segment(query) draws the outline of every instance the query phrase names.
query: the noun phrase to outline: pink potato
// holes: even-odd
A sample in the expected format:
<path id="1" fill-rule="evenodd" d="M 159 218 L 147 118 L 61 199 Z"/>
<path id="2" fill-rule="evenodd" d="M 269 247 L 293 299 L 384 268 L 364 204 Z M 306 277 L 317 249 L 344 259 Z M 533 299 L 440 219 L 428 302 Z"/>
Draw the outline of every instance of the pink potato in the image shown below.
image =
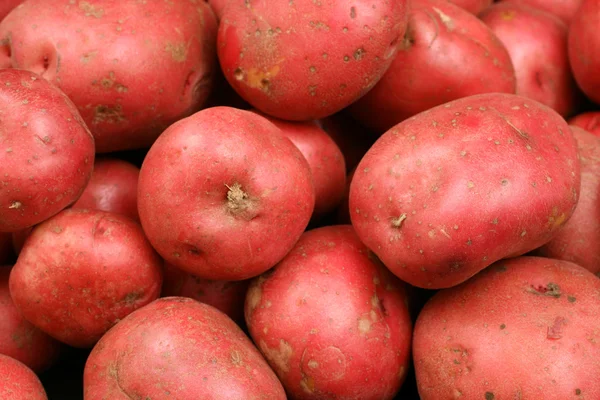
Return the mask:
<path id="1" fill-rule="evenodd" d="M 585 130 L 595 135 L 600 137 L 600 111 L 589 111 L 576 115 L 570 119 L 569 119 L 568 123 L 573 126 L 576 126 Z"/>
<path id="2" fill-rule="evenodd" d="M 54 364 L 58 358 L 61 348 L 60 343 L 43 332 L 26 320 L 23 317 L 14 304 L 9 291 L 9 275 L 12 267 L 7 266 L 0 266 L 0 322 L 0 353 L 11 357 L 23 363 L 35 372 L 40 372 L 44 371 Z"/>
<path id="3" fill-rule="evenodd" d="M 550 241 L 537 250 L 536 254 L 540 256 L 570 261 L 587 269 L 595 274 L 600 274 L 600 138 L 578 127 L 570 126 L 573 134 L 578 143 L 581 166 L 581 189 L 578 204 L 571 218 Z"/>
<path id="4" fill-rule="evenodd" d="M 406 16 L 407 0 L 390 0 L 383 2 L 364 0 L 345 2 L 330 0 L 305 0 L 283 1 L 258 0 L 230 2 L 224 10 L 220 22 L 217 43 L 219 61 L 226 78 L 236 91 L 258 110 L 281 119 L 292 120 L 309 120 L 322 118 L 335 113 L 355 101 L 373 87 L 385 72 L 396 54 L 398 41 L 402 38 L 406 27 Z"/>
<path id="5" fill-rule="evenodd" d="M 458 6 L 475 15 L 482 11 L 488 7 L 493 4 L 494 0 L 447 0 Z"/>
<path id="6" fill-rule="evenodd" d="M 569 219 L 578 201 L 581 175 L 576 141 L 564 119 L 549 107 L 517 95 L 494 93 L 467 97 L 433 108 L 397 125 L 380 137 L 359 164 L 350 186 L 349 203 L 352 223 L 362 241 L 401 279 L 417 287 L 436 289 L 454 286 L 466 280 L 497 260 L 524 254 L 548 242 Z"/>
<path id="7" fill-rule="evenodd" d="M 518 3 L 525 5 L 534 7 L 551 13 L 562 19 L 567 25 L 570 23 L 583 1 L 584 0 L 518 0 Z"/>
<path id="8" fill-rule="evenodd" d="M 412 0 L 406 34 L 392 65 L 376 86 L 362 98 L 349 107 L 349 111 L 362 124 L 379 133 L 384 132 L 396 124 L 418 113 L 449 101 L 477 94 L 493 92 L 515 93 L 515 73 L 509 54 L 504 46 L 489 28 L 474 15 L 445 0 Z"/>
<path id="9" fill-rule="evenodd" d="M 92 172 L 95 152 L 94 140 L 74 105 L 58 88 L 31 72 L 11 69 L 0 69 L 0 232 L 13 232 L 32 226 L 49 218 L 76 201 L 83 191 L 89 180 Z"/>
<path id="10" fill-rule="evenodd" d="M 572 19 L 569 30 L 568 41 L 568 51 L 570 63 L 576 80 L 579 86 L 586 95 L 595 103 L 600 104 L 600 75 L 598 72 L 600 69 L 600 35 L 598 35 L 598 26 L 600 26 L 600 2 L 597 0 L 583 0 L 580 7 Z"/>
<path id="11" fill-rule="evenodd" d="M 9 284 L 11 297 L 24 318 L 51 336 L 73 347 L 87 348 L 93 346 L 103 334 L 126 315 L 159 297 L 162 281 L 162 262 L 151 247 L 138 224 L 127 217 L 98 210 L 68 209 L 35 227 L 28 238 L 10 275 Z"/>
<path id="12" fill-rule="evenodd" d="M 200 109 L 208 96 L 216 66 L 216 44 L 217 21 L 206 1 L 149 1 L 127 0 L 80 1 L 66 0 L 28 0 L 11 12 L 0 24 L 0 68 L 14 67 L 34 71 L 58 86 L 73 100 L 96 140 L 96 150 L 103 153 L 118 150 L 149 147 L 159 134 L 172 123 Z"/>
<path id="13" fill-rule="evenodd" d="M 482 21 L 488 25 L 505 46 L 509 53 L 515 70 L 516 78 L 516 94 L 524 96 L 545 104 L 554 109 L 563 116 L 571 115 L 576 108 L 580 93 L 573 77 L 569 63 L 567 44 L 568 32 L 568 26 L 556 16 L 548 12 L 515 2 L 502 1 L 486 9 L 479 17 Z"/>
<path id="14" fill-rule="evenodd" d="M 161 295 L 163 297 L 170 297 L 174 296 L 183 297 L 188 297 L 201 302 L 212 306 L 223 312 L 238 324 L 242 324 L 244 320 L 244 303 L 249 282 L 248 280 L 236 281 L 217 281 L 202 279 L 179 269 L 167 263 L 164 270 L 164 280 Z"/>
<path id="15" fill-rule="evenodd" d="M 214 280 L 244 280 L 260 274 L 275 265 L 293 246 L 307 226 L 313 211 L 315 196 L 309 165 L 298 149 L 267 119 L 253 112 L 226 107 L 213 107 L 199 112 L 174 124 L 163 133 L 148 152 L 141 169 L 138 190 L 138 208 L 142 225 L 148 238 L 158 252 L 167 262 L 200 278 Z"/>
<path id="16" fill-rule="evenodd" d="M 93 349 L 86 363 L 84 373 L 84 400 L 118 400 L 141 399 L 164 400 L 174 399 L 181 400 L 209 399 L 214 400 L 255 399 L 286 400 L 286 395 L 279 381 L 253 344 L 239 327 L 223 313 L 212 307 L 188 298 L 169 297 L 157 300 L 129 315 L 106 334 Z"/>
<path id="17" fill-rule="evenodd" d="M 292 251 L 272 270 L 253 280 L 247 294 L 245 310 L 246 321 L 251 336 L 280 379 L 292 399 L 339 399 L 382 400 L 394 398 L 404 381 L 409 365 L 412 327 L 404 284 L 384 268 L 360 241 L 349 224 L 323 227 L 308 231 L 302 236 Z"/>
<path id="18" fill-rule="evenodd" d="M 72 207 L 77 208 L 97 209 L 124 215 L 139 222 L 139 217 L 137 209 L 137 188 L 139 176 L 139 168 L 129 162 L 117 159 L 109 158 L 102 158 L 95 161 L 94 168 L 91 178 L 86 188 L 79 199 Z"/>
<path id="19" fill-rule="evenodd" d="M 600 350 L 597 343 L 600 339 L 600 321 L 597 317 L 600 312 L 600 280 L 585 269 L 569 262 L 533 257 L 522 257 L 499 262 L 461 285 L 438 292 L 423 308 L 414 327 L 413 355 L 420 400 L 471 399 L 495 400 L 512 399 L 534 399 L 555 400 L 600 398 Z"/>
<path id="20" fill-rule="evenodd" d="M 25 1 L 23 0 L 2 0 L 0 3 L 0 21 L 2 21 L 9 13 L 11 11 L 19 5 Z"/>
<path id="21" fill-rule="evenodd" d="M 47 400 L 48 398 L 40 380 L 32 370 L 22 363 L 6 355 L 0 354 L 0 399 L 7 400 Z"/>

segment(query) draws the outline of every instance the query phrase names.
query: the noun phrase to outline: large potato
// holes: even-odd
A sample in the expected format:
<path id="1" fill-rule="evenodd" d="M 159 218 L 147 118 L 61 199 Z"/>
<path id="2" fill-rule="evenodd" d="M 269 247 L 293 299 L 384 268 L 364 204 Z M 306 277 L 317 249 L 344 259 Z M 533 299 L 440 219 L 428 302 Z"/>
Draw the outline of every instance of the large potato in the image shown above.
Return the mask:
<path id="1" fill-rule="evenodd" d="M 413 347 L 413 355 L 419 392 L 421 400 L 480 399 L 484 400 L 525 399 L 563 400 L 600 399 L 600 349 L 598 345 L 600 338 L 600 280 L 585 269 L 569 262 L 533 257 L 522 257 L 497 263 L 460 286 L 440 291 L 423 308 L 415 325 Z"/>
<path id="2" fill-rule="evenodd" d="M 535 101 L 514 95 L 496 93 L 468 97 L 433 108 L 399 124 L 384 134 L 371 148 L 358 166 L 350 186 L 349 203 L 352 223 L 361 239 L 400 278 L 413 285 L 426 288 L 443 288 L 458 284 L 499 259 L 523 254 L 545 244 L 570 217 L 577 203 L 581 177 L 576 143 L 568 124 L 553 110 Z"/>
<path id="3" fill-rule="evenodd" d="M 198 110 L 207 98 L 217 64 L 215 47 L 217 28 L 216 18 L 206 1 L 155 1 L 121 0 L 86 1 L 80 0 L 27 0 L 19 7 L 13 10 L 0 24 L 0 66 L 27 69 L 37 73 L 57 85 L 73 100 L 96 140 L 97 151 L 106 152 L 123 149 L 148 147 L 169 124 Z"/>
<path id="4" fill-rule="evenodd" d="M 341 1 L 333 0 L 302 0 L 286 1 L 257 0 L 229 2 L 223 10 L 219 27 L 217 46 L 219 60 L 227 80 L 241 96 L 256 108 L 263 112 L 281 119 L 300 120 L 318 119 L 335 113 L 359 98 L 375 85 L 392 62 L 397 50 L 397 44 L 406 29 L 406 10 L 407 0 L 391 0 L 374 2 L 370 0 Z"/>
<path id="5" fill-rule="evenodd" d="M 329 226 L 308 231 L 302 236 L 292 251 L 271 271 L 253 280 L 247 294 L 245 309 L 246 320 L 250 334 L 279 377 L 290 397 L 294 399 L 379 400 L 392 399 L 404 381 L 408 369 L 412 327 L 407 304 L 407 297 L 404 285 L 384 268 L 359 240 L 350 225 L 344 226 Z"/>
<path id="6" fill-rule="evenodd" d="M 243 331 L 223 313 L 212 307 L 188 298 L 170 297 L 157 300 L 129 315 L 106 334 L 93 349 L 86 363 L 84 373 L 84 400 L 118 400 L 141 399 L 164 400 L 196 400 L 200 399 L 223 400 L 286 400 L 286 395 L 276 376 Z"/>

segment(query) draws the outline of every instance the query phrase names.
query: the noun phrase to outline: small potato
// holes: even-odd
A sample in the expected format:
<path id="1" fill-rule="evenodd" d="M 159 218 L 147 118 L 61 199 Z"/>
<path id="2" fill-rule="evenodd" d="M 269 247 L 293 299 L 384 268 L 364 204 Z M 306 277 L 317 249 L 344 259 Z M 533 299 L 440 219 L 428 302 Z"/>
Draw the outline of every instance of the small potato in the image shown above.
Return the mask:
<path id="1" fill-rule="evenodd" d="M 0 354 L 0 399 L 5 400 L 47 400 L 48 398 L 40 380 L 32 370 L 20 362 L 8 356 Z"/>
<path id="2" fill-rule="evenodd" d="M 576 126 L 585 130 L 595 135 L 600 137 L 600 111 L 589 111 L 577 115 L 571 118 L 568 122 L 571 125 Z"/>
<path id="3" fill-rule="evenodd" d="M 598 35 L 598 26 L 600 26 L 600 2 L 597 0 L 583 0 L 578 10 L 575 14 L 570 25 L 568 39 L 568 46 L 569 60 L 576 80 L 579 86 L 586 95 L 595 103 L 600 104 L 600 75 L 598 72 L 600 69 L 600 35 Z"/>
<path id="4" fill-rule="evenodd" d="M 576 142 L 569 127 L 562 117 L 548 107 L 527 98 L 508 94 L 493 93 L 467 97 L 433 108 L 403 122 L 386 132 L 369 150 L 358 166 L 350 187 L 349 202 L 352 222 L 359 237 L 383 262 L 399 278 L 417 287 L 436 289 L 457 285 L 497 260 L 524 254 L 548 242 L 572 215 L 578 200 L 581 175 Z"/>
<path id="5" fill-rule="evenodd" d="M 118 400 L 141 399 L 164 400 L 196 400 L 200 399 L 223 400 L 249 399 L 286 400 L 286 395 L 278 379 L 253 344 L 239 327 L 224 314 L 213 307 L 188 298 L 169 297 L 159 299 L 127 316 L 106 334 L 93 349 L 86 363 L 84 373 L 84 400 Z"/>
<path id="6" fill-rule="evenodd" d="M 12 69 L 0 69 L 0 176 L 2 180 L 0 188 L 0 232 L 14 232 L 37 224 L 53 216 L 78 199 L 88 182 L 92 173 L 95 151 L 94 140 L 74 105 L 64 93 L 44 79 L 28 71 Z"/>
<path id="7" fill-rule="evenodd" d="M 516 399 L 573 400 L 586 399 L 600 399 L 600 349 L 597 344 L 600 339 L 600 280 L 587 270 L 570 262 L 532 257 L 522 257 L 499 262 L 459 286 L 438 292 L 425 306 L 419 315 L 415 326 L 413 344 L 413 355 L 420 400 L 472 399 L 493 400 Z"/>
<path id="8" fill-rule="evenodd" d="M 84 348 L 92 347 L 103 334 L 121 319 L 133 311 L 159 297 L 162 281 L 162 262 L 148 242 L 138 224 L 124 216 L 97 210 L 67 209 L 34 228 L 24 245 L 17 261 L 10 274 L 9 285 L 11 297 L 24 318 L 51 336 L 71 346 Z"/>
<path id="9" fill-rule="evenodd" d="M 412 325 L 408 310 L 405 286 L 382 266 L 361 242 L 348 224 L 318 228 L 304 233 L 292 251 L 272 270 L 253 280 L 247 294 L 245 309 L 245 316 L 250 335 L 279 377 L 290 397 L 294 399 L 378 400 L 393 399 L 403 383 L 409 366 Z"/>

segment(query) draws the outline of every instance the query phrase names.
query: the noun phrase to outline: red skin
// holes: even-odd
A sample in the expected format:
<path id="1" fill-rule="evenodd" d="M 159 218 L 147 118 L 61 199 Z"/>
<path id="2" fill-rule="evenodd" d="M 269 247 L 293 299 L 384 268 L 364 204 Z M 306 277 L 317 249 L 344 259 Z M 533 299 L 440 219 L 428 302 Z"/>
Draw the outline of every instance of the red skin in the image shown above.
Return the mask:
<path id="1" fill-rule="evenodd" d="M 286 400 L 285 393 L 276 376 L 243 331 L 223 313 L 212 307 L 187 298 L 171 297 L 160 299 L 131 314 L 107 333 L 93 349 L 86 363 L 84 374 L 84 400 L 175 399 L 203 399 L 220 400 L 243 399 L 263 399 Z"/>
<path id="2" fill-rule="evenodd" d="M 223 312 L 238 324 L 243 323 L 244 317 L 243 315 L 244 303 L 249 280 L 237 281 L 214 281 L 198 278 L 167 263 L 164 272 L 164 281 L 161 294 L 162 297 L 178 296 L 183 297 L 188 297 L 212 306 Z"/>
<path id="3" fill-rule="evenodd" d="M 231 0 L 206 0 L 211 7 L 217 18 L 217 20 L 220 20 L 223 14 L 224 10 L 227 5 Z"/>
<path id="4" fill-rule="evenodd" d="M 2 0 L 0 3 L 0 21 L 1 21 L 16 7 L 20 4 L 24 2 L 24 0 Z"/>
<path id="5" fill-rule="evenodd" d="M 22 363 L 8 356 L 0 354 L 0 398 L 6 400 L 48 400 L 47 396 L 41 382 L 34 372 Z"/>
<path id="6" fill-rule="evenodd" d="M 568 261 L 572 262 L 585 268 L 595 274 L 600 273 L 600 137 L 594 135 L 577 127 L 571 127 L 574 136 L 578 143 L 581 162 L 581 189 L 578 204 L 571 218 L 557 234 L 551 240 L 536 251 L 536 255 Z"/>
<path id="7" fill-rule="evenodd" d="M 158 298 L 162 282 L 162 261 L 151 247 L 138 224 L 126 217 L 97 210 L 82 210 L 68 209 L 36 227 L 28 238 L 10 275 L 9 286 L 14 303 L 27 320 L 53 337 L 73 347 L 91 348 L 105 332 L 128 314 Z"/>
<path id="8" fill-rule="evenodd" d="M 220 64 L 227 80 L 242 97 L 260 111 L 278 118 L 288 120 L 309 120 L 322 118 L 338 111 L 355 101 L 373 87 L 390 65 L 397 51 L 397 43 L 405 32 L 407 0 L 392 0 L 378 3 L 378 8 L 370 0 L 356 0 L 352 2 L 300 0 L 284 1 L 258 0 L 247 7 L 244 1 L 231 2 L 224 11 L 219 26 L 217 47 Z"/>
<path id="9" fill-rule="evenodd" d="M 11 357 L 23 363 L 37 373 L 44 371 L 52 365 L 57 360 L 61 348 L 60 343 L 46 334 L 24 319 L 14 304 L 10 296 L 8 283 L 11 267 L 7 266 L 0 266 L 0 322 L 0 353 Z"/>
<path id="10" fill-rule="evenodd" d="M 569 59 L 574 76 L 579 86 L 586 95 L 595 103 L 600 104 L 600 74 L 597 73 L 600 69 L 600 35 L 598 35 L 597 28 L 600 24 L 600 2 L 596 0 L 583 0 L 580 7 L 574 16 L 570 25 L 568 40 L 568 47 Z"/>
<path id="11" fill-rule="evenodd" d="M 74 202 L 81 195 L 91 176 L 94 159 L 94 140 L 71 101 L 57 88 L 38 76 L 26 71 L 0 69 L 0 232 L 14 232 L 36 224 L 49 218 Z"/>
<path id="12" fill-rule="evenodd" d="M 526 253 L 548 242 L 572 214 L 576 205 L 580 188 L 580 168 L 576 143 L 566 122 L 550 108 L 520 96 L 496 93 L 472 96 L 437 107 L 404 122 L 384 134 L 363 158 L 351 183 L 349 199 L 352 222 L 361 240 L 401 279 L 415 286 L 430 289 L 446 288 L 459 284 L 497 260 Z"/>
<path id="13" fill-rule="evenodd" d="M 458 6 L 475 15 L 482 11 L 488 7 L 493 4 L 494 0 L 448 0 L 452 3 Z"/>
<path id="14" fill-rule="evenodd" d="M 392 399 L 402 384 L 409 366 L 412 325 L 408 311 L 406 294 L 403 284 L 372 258 L 369 251 L 359 240 L 350 225 L 339 225 L 314 229 L 305 233 L 291 252 L 270 272 L 252 281 L 247 295 L 245 311 L 247 325 L 254 341 L 277 374 L 292 399 L 346 399 L 377 400 Z"/>
<path id="15" fill-rule="evenodd" d="M 551 13 L 555 15 L 565 22 L 568 26 L 570 23 L 581 4 L 582 4 L 583 0 L 517 0 L 521 4 L 531 6 Z"/>
<path id="16" fill-rule="evenodd" d="M 167 126 L 199 109 L 205 101 L 211 88 L 212 76 L 217 65 L 215 48 L 217 21 L 208 4 L 203 1 L 154 1 L 141 3 L 137 0 L 104 0 L 100 3 L 65 0 L 27 0 L 0 24 L 0 67 L 11 67 L 32 70 L 59 86 L 76 104 L 84 120 L 94 135 L 98 153 L 135 148 L 147 148 Z"/>
<path id="17" fill-rule="evenodd" d="M 200 278 L 214 280 L 243 280 L 260 274 L 275 265 L 289 251 L 305 229 L 313 212 L 315 195 L 309 165 L 298 149 L 268 120 L 252 112 L 226 107 L 213 107 L 199 112 L 174 124 L 162 134 L 147 154 L 141 169 L 138 190 L 138 208 L 144 231 L 155 248 L 167 262 Z"/>
<path id="18" fill-rule="evenodd" d="M 322 129 L 317 121 L 291 122 L 278 119 L 262 114 L 280 129 L 283 134 L 299 149 L 307 161 L 311 170 L 315 192 L 315 204 L 312 219 L 317 220 L 333 210 L 340 202 L 343 195 L 346 181 L 346 169 L 344 156 L 334 140 Z"/>
<path id="19" fill-rule="evenodd" d="M 600 137 L 600 111 L 592 111 L 579 114 L 571 118 L 568 122 L 570 125 L 579 127 L 595 135 Z"/>
<path id="20" fill-rule="evenodd" d="M 139 168 L 128 162 L 116 159 L 106 158 L 96 160 L 93 173 L 89 183 L 79 199 L 71 208 L 84 208 L 101 210 L 124 215 L 139 222 L 137 207 L 137 188 L 139 176 Z"/>
<path id="21" fill-rule="evenodd" d="M 384 132 L 396 124 L 418 113 L 449 101 L 477 94 L 493 92 L 515 93 L 516 87 L 515 71 L 506 48 L 486 25 L 474 15 L 444 0 L 413 0 L 408 23 L 407 33 L 398 53 L 390 68 L 378 84 L 366 95 L 348 109 L 358 121 L 379 133 Z"/>
<path id="22" fill-rule="evenodd" d="M 600 398 L 600 353 L 596 342 L 600 339 L 600 301 L 597 294 L 600 290 L 600 280 L 584 268 L 568 262 L 534 257 L 522 257 L 498 262 L 462 285 L 438 292 L 425 306 L 419 315 L 414 331 L 413 354 L 420 400 L 473 399 L 539 399 L 552 400 Z"/>
<path id="23" fill-rule="evenodd" d="M 564 116 L 570 115 L 576 108 L 580 93 L 573 77 L 569 63 L 567 47 L 568 27 L 562 20 L 550 13 L 517 3 L 501 2 L 490 7 L 478 17 L 488 25 L 505 46 L 509 53 L 514 66 L 517 84 L 516 93 L 547 105 L 554 109 L 560 114 Z"/>

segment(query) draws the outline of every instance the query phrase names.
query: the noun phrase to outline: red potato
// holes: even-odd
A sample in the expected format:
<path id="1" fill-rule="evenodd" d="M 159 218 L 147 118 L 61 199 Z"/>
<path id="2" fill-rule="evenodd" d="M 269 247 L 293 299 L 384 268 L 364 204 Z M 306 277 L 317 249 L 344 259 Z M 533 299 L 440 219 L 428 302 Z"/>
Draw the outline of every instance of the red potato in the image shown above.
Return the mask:
<path id="1" fill-rule="evenodd" d="M 9 284 L 11 297 L 24 318 L 51 336 L 71 346 L 83 348 L 92 347 L 105 332 L 128 314 L 158 298 L 162 282 L 162 262 L 151 247 L 138 224 L 126 217 L 98 210 L 86 210 L 68 209 L 34 228 L 26 242 L 10 275 Z"/>
<path id="2" fill-rule="evenodd" d="M 22 363 L 8 356 L 0 354 L 0 398 L 4 400 L 47 400 L 48 398 L 41 382 L 34 372 Z"/>
<path id="3" fill-rule="evenodd" d="M 140 399 L 165 400 L 170 399 L 185 400 L 208 399 L 214 400 L 253 399 L 286 400 L 286 395 L 279 381 L 252 343 L 239 327 L 224 314 L 211 306 L 187 298 L 170 297 L 160 299 L 132 313 L 107 333 L 93 349 L 86 363 L 84 373 L 84 400 L 119 400 Z"/>
<path id="4" fill-rule="evenodd" d="M 0 266 L 0 322 L 0 353 L 11 357 L 23 363 L 35 372 L 41 372 L 46 370 L 55 363 L 58 358 L 61 348 L 60 343 L 43 332 L 26 320 L 22 316 L 14 304 L 10 295 L 8 281 L 11 267 L 7 266 Z"/>
<path id="5" fill-rule="evenodd" d="M 571 129 L 578 144 L 581 163 L 581 189 L 578 203 L 572 217 L 550 241 L 537 250 L 535 255 L 569 261 L 585 268 L 595 274 L 600 274 L 600 137 L 596 136 L 577 127 L 572 126 Z"/>
<path id="6" fill-rule="evenodd" d="M 550 13 L 520 3 L 503 1 L 488 8 L 479 15 L 480 19 L 489 26 L 497 37 L 502 41 L 509 53 L 515 70 L 516 80 L 516 94 L 527 97 L 547 105 L 563 116 L 571 115 L 578 103 L 580 93 L 573 77 L 569 63 L 567 45 L 568 27 L 562 20 Z"/>
<path id="7" fill-rule="evenodd" d="M 600 111 L 592 111 L 579 114 L 571 118 L 568 122 L 570 125 L 579 127 L 595 135 L 600 137 Z"/>
<path id="8" fill-rule="evenodd" d="M 341 201 L 344 191 L 346 180 L 346 168 L 344 156 L 334 140 L 322 129 L 317 121 L 292 122 L 278 119 L 254 111 L 266 118 L 280 129 L 283 134 L 299 149 L 309 165 L 312 174 L 315 193 L 315 201 L 312 221 L 317 220 L 333 210 Z"/>
<path id="9" fill-rule="evenodd" d="M 566 24 L 570 24 L 570 23 L 581 4 L 583 0 L 518 0 L 519 3 L 525 5 L 534 7 L 551 13 L 562 19 Z"/>
<path id="10" fill-rule="evenodd" d="M 315 195 L 309 166 L 302 154 L 270 121 L 252 112 L 226 107 L 214 107 L 199 112 L 174 124 L 163 133 L 148 152 L 141 169 L 138 190 L 138 208 L 143 228 L 152 245 L 167 262 L 200 278 L 214 280 L 244 280 L 260 274 L 275 265 L 293 246 L 308 224 L 314 208 Z"/>
<path id="11" fill-rule="evenodd" d="M 71 208 L 81 208 L 94 209 L 106 211 L 124 215 L 134 220 L 139 221 L 139 217 L 137 209 L 137 188 L 139 176 L 139 168 L 128 162 L 121 160 L 110 158 L 97 159 L 94 165 L 94 169 L 90 181 L 81 196 Z"/>
<path id="12" fill-rule="evenodd" d="M 475 15 L 482 11 L 488 7 L 493 4 L 494 0 L 447 0 L 458 6 Z"/>
<path id="13" fill-rule="evenodd" d="M 548 242 L 569 219 L 578 201 L 581 175 L 576 142 L 568 125 L 555 111 L 535 101 L 514 95 L 494 93 L 468 97 L 433 108 L 399 124 L 384 134 L 372 147 L 358 166 L 350 187 L 349 202 L 352 222 L 359 237 L 397 277 L 415 286 L 430 289 L 450 287 L 459 284 L 499 259 L 524 254 Z"/>
<path id="14" fill-rule="evenodd" d="M 161 294 L 162 297 L 188 297 L 201 302 L 212 306 L 224 313 L 234 321 L 239 324 L 243 324 L 244 318 L 243 311 L 247 288 L 249 284 L 249 280 L 237 281 L 212 281 L 199 278 L 181 270 L 167 263 L 164 272 L 164 281 Z"/>
<path id="15" fill-rule="evenodd" d="M 445 0 L 412 0 L 407 31 L 398 53 L 391 66 L 378 84 L 366 95 L 349 107 L 349 111 L 359 122 L 379 133 L 384 132 L 396 124 L 418 113 L 449 101 L 477 94 L 493 92 L 515 93 L 516 87 L 515 72 L 509 55 L 505 47 L 489 28 L 474 15 Z"/>
<path id="16" fill-rule="evenodd" d="M 389 67 L 397 51 L 397 43 L 405 32 L 407 0 L 391 0 L 375 4 L 369 0 L 342 2 L 331 0 L 305 0 L 283 1 L 260 0 L 249 2 L 230 2 L 223 12 L 220 22 L 217 43 L 218 57 L 226 78 L 233 87 L 245 100 L 264 113 L 286 120 L 309 120 L 322 118 L 335 113 L 355 101 L 373 87 Z"/>
<path id="17" fill-rule="evenodd" d="M 600 35 L 598 35 L 597 28 L 600 24 L 600 2 L 597 0 L 583 0 L 580 7 L 574 16 L 570 25 L 568 39 L 568 50 L 570 63 L 576 80 L 579 86 L 586 95 L 595 103 L 600 104 L 600 74 L 597 73 L 600 69 Z"/>
<path id="18" fill-rule="evenodd" d="M 600 312 L 600 280 L 583 268 L 569 262 L 533 257 L 523 257 L 499 262 L 460 286 L 438 292 L 425 306 L 418 318 L 414 329 L 413 354 L 420 400 L 463 399 L 537 399 L 552 400 L 600 398 L 600 383 L 597 378 L 600 371 L 600 350 L 597 345 L 600 335 L 600 322 L 597 317 Z"/>
<path id="19" fill-rule="evenodd" d="M 206 1 L 168 1 L 104 0 L 100 2 L 64 0 L 26 0 L 22 6 L 12 11 L 0 24 L 0 68 L 14 67 L 33 71 L 59 86 L 77 106 L 84 120 L 94 135 L 98 152 L 148 147 L 165 128 L 175 121 L 200 109 L 208 96 L 216 66 L 216 41 L 217 21 Z"/>
<path id="20" fill-rule="evenodd" d="M 31 72 L 11 69 L 0 70 L 0 232 L 13 232 L 32 226 L 49 218 L 74 202 L 81 195 L 91 176 L 95 153 L 94 140 L 74 105 L 58 88 Z"/>
<path id="21" fill-rule="evenodd" d="M 23 0 L 2 0 L 2 2 L 0 2 L 0 21 L 2 21 L 9 13 L 11 11 L 19 5 L 25 1 Z"/>
<path id="22" fill-rule="evenodd" d="M 308 231 L 302 236 L 292 251 L 271 271 L 253 280 L 247 294 L 245 312 L 248 329 L 254 341 L 279 377 L 289 396 L 294 399 L 345 399 L 378 400 L 393 399 L 403 383 L 409 366 L 412 327 L 404 285 L 384 268 L 361 242 L 349 225 L 321 227 Z"/>

